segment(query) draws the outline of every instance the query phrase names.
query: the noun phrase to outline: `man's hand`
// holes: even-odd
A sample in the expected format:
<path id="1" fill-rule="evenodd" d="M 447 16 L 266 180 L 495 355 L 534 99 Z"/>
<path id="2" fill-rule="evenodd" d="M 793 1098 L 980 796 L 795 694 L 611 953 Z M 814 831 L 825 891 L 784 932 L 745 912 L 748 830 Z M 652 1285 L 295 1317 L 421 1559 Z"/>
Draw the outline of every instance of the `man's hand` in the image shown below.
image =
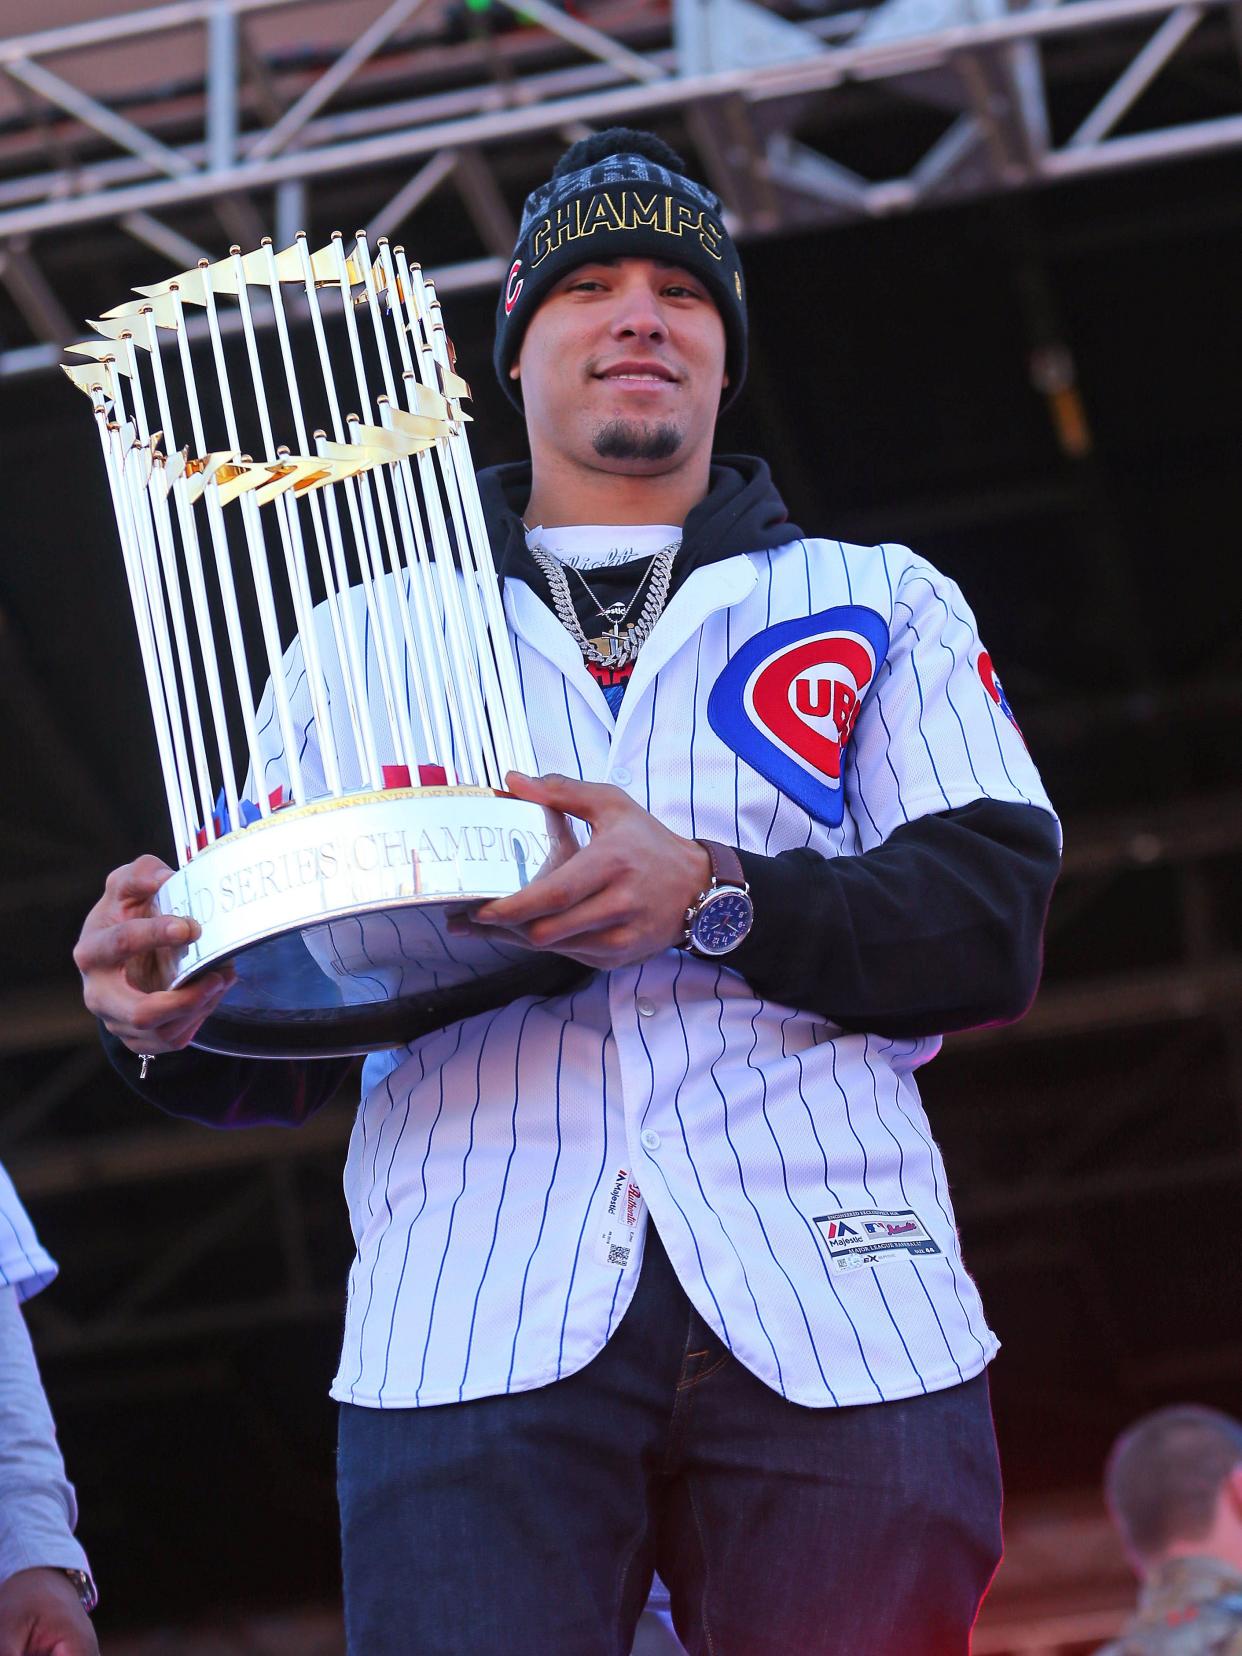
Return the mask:
<path id="1" fill-rule="evenodd" d="M 0 1583 L 0 1656 L 99 1656 L 99 1647 L 90 1621 L 68 1576 L 56 1569 L 39 1567 L 20 1571 Z"/>
<path id="2" fill-rule="evenodd" d="M 553 951 L 600 970 L 641 962 L 682 940 L 686 910 L 711 881 L 711 862 L 703 847 L 672 832 L 618 788 L 550 775 L 536 780 L 511 772 L 505 784 L 513 795 L 563 813 L 551 857 L 529 885 L 516 894 L 484 904 L 471 915 L 469 924 L 480 928 L 483 935 L 500 936 L 534 949 Z M 591 824 L 590 844 L 579 848 L 564 818 L 565 812 Z"/>
<path id="3" fill-rule="evenodd" d="M 155 895 L 173 871 L 159 859 L 147 854 L 109 874 L 103 896 L 87 916 L 73 956 L 83 977 L 85 1006 L 133 1052 L 157 1055 L 186 1047 L 234 981 L 230 971 L 208 973 L 176 991 L 162 987 L 171 978 L 176 949 L 199 935 L 200 928 L 194 919 L 159 915 L 154 906 Z"/>

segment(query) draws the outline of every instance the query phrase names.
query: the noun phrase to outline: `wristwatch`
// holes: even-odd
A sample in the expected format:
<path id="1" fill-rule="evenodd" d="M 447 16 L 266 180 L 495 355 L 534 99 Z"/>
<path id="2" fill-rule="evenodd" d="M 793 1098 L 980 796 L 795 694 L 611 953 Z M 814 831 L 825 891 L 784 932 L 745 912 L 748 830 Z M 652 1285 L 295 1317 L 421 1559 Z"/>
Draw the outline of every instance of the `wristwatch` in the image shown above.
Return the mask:
<path id="1" fill-rule="evenodd" d="M 701 839 L 696 842 L 708 853 L 711 867 L 711 883 L 686 910 L 684 935 L 679 946 L 699 955 L 711 958 L 726 955 L 739 946 L 750 932 L 754 917 L 753 903 L 738 853 L 735 849 L 713 841 Z"/>
<path id="2" fill-rule="evenodd" d="M 98 1603 L 98 1594 L 93 1581 L 86 1572 L 75 1568 L 62 1567 L 60 1573 L 68 1577 L 77 1593 L 83 1608 L 88 1614 L 94 1611 Z"/>

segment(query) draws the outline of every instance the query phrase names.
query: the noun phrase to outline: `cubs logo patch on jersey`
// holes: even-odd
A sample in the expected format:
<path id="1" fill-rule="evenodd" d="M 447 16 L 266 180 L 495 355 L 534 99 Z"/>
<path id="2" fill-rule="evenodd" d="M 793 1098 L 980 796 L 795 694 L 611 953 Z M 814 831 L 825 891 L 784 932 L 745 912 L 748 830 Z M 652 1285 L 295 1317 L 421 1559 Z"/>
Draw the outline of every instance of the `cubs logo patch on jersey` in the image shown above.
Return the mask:
<path id="1" fill-rule="evenodd" d="M 877 612 L 860 606 L 842 606 L 778 623 L 751 638 L 734 654 L 711 690 L 707 711 L 712 729 L 739 757 L 818 820 L 835 827 L 844 817 L 842 775 L 846 748 L 865 695 L 888 648 L 889 630 Z"/>

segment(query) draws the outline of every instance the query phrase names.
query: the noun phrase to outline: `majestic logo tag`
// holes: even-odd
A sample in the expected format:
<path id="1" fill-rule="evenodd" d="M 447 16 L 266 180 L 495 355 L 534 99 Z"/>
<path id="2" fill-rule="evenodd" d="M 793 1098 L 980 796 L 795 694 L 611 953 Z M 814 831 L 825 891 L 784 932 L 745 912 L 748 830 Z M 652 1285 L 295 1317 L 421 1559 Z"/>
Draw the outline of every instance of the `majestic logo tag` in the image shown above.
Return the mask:
<path id="1" fill-rule="evenodd" d="M 888 648 L 888 629 L 877 612 L 857 606 L 844 606 L 776 624 L 749 640 L 734 655 L 714 685 L 708 701 L 708 719 L 716 733 L 742 759 L 813 816 L 831 826 L 840 824 L 844 811 L 842 777 L 845 749 L 870 683 Z"/>
<path id="2" fill-rule="evenodd" d="M 915 1256 L 938 1255 L 942 1251 L 913 1210 L 889 1210 L 864 1209 L 843 1211 L 815 1217 L 814 1221 L 833 1267 L 839 1272 L 874 1266 L 889 1259 Z"/>

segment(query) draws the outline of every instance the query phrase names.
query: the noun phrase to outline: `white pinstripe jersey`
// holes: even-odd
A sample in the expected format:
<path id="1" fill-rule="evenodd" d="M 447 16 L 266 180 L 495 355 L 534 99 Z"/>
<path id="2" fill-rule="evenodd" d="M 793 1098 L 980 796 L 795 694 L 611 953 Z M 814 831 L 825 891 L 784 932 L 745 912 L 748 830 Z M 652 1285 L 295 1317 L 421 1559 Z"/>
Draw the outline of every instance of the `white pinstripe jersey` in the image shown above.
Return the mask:
<path id="1" fill-rule="evenodd" d="M 57 1264 L 40 1244 L 32 1224 L 5 1169 L 0 1165 L 0 1287 L 14 1287 L 19 1303 L 31 1298 L 49 1284 L 58 1273 Z"/>
<path id="2" fill-rule="evenodd" d="M 980 1371 L 998 1348 L 960 1254 L 943 1166 L 913 1078 L 940 1042 L 843 1033 L 823 1016 L 762 1000 L 730 968 L 671 949 L 638 966 L 593 975 L 579 991 L 552 999 L 524 998 L 368 1060 L 344 1182 L 357 1247 L 334 1397 L 367 1406 L 413 1407 L 535 1387 L 583 1367 L 601 1348 L 623 1315 L 640 1273 L 646 1204 L 687 1294 L 742 1362 L 786 1397 L 817 1407 L 893 1399 L 956 1384 Z M 677 591 L 641 652 L 616 724 L 569 635 L 530 587 L 510 579 L 504 593 L 540 769 L 618 785 L 674 831 L 770 854 L 805 845 L 829 858 L 868 852 L 905 821 L 986 798 L 1050 807 L 956 586 L 904 547 L 861 548 L 812 539 L 698 568 Z M 840 781 L 813 742 L 756 745 L 753 712 L 775 681 L 795 700 L 782 666 L 809 638 L 858 692 L 820 705 L 812 671 L 806 707 L 853 722 Z M 308 779 L 315 789 L 315 741 L 297 661 L 288 668 Z M 261 711 L 265 741 L 278 742 L 269 697 Z M 279 751 L 271 748 L 267 785 L 280 782 Z"/>

